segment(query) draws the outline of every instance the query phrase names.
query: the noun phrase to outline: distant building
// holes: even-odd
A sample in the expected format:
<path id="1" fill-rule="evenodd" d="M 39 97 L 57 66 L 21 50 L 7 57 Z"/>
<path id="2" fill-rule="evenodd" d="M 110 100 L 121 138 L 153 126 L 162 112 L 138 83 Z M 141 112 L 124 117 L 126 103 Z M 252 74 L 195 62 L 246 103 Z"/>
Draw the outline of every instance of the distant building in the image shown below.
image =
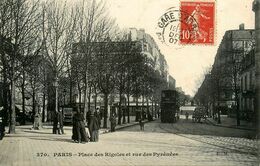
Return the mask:
<path id="1" fill-rule="evenodd" d="M 150 60 L 150 64 L 155 70 L 159 71 L 160 75 L 166 80 L 168 81 L 168 66 L 167 61 L 166 61 L 164 56 L 160 51 L 159 47 L 151 36 L 152 35 L 147 34 L 144 29 L 140 29 L 138 30 L 135 28 L 130 28 L 129 31 L 129 33 L 131 37 L 131 41 L 138 41 L 141 43 L 142 49 L 142 54 L 146 56 Z"/>
<path id="2" fill-rule="evenodd" d="M 109 39 L 102 41 L 96 42 L 92 42 L 87 44 L 83 42 L 74 43 L 72 49 L 73 55 L 71 61 L 72 75 L 78 73 L 78 71 L 74 71 L 76 65 L 78 65 L 77 61 L 77 57 L 80 58 L 82 54 L 87 47 L 91 48 L 94 56 L 100 55 L 104 47 L 110 48 L 110 54 L 119 56 L 126 53 L 130 55 L 132 53 L 127 53 L 129 48 L 124 47 L 124 45 L 131 45 L 131 48 L 135 47 L 135 55 L 139 55 L 145 57 L 145 64 L 155 71 L 162 79 L 168 82 L 168 66 L 164 56 L 160 51 L 158 47 L 153 38 L 142 29 L 138 30 L 134 28 L 130 28 L 126 37 L 126 41 L 112 41 Z M 97 94 L 91 93 L 90 101 L 91 109 L 94 108 L 95 104 L 99 106 L 103 109 L 104 97 L 101 93 Z M 118 107 L 119 101 L 119 95 L 117 90 L 114 90 L 109 96 L 109 110 L 114 110 Z M 79 90 L 78 86 L 84 86 L 82 85 L 73 85 L 73 90 L 72 94 L 74 103 L 83 103 L 84 96 L 83 92 Z M 130 107 L 135 107 L 137 102 L 136 97 L 130 96 Z M 148 105 L 143 105 L 139 104 L 145 101 L 139 98 L 138 103 L 138 107 L 145 107 Z M 171 78 L 171 87 L 175 88 L 175 82 L 174 78 Z M 122 96 L 122 104 L 126 104 L 126 96 Z M 152 105 L 152 101 L 150 100 L 147 102 L 149 107 Z"/>
<path id="3" fill-rule="evenodd" d="M 170 75 L 169 74 L 169 78 L 168 81 L 169 79 L 168 84 L 168 88 L 172 90 L 174 90 L 176 87 L 176 80 Z"/>
<path id="4" fill-rule="evenodd" d="M 246 73 L 245 69 L 245 65 L 247 57 L 252 50 L 254 50 L 255 40 L 255 29 L 244 29 L 244 24 L 240 24 L 238 30 L 228 30 L 223 37 L 216 54 L 214 64 L 212 65 L 212 69 L 207 80 L 206 76 L 203 83 L 198 90 L 196 95 L 197 99 L 199 98 L 201 104 L 202 97 L 204 94 L 204 99 L 211 98 L 210 102 L 214 108 L 219 107 L 223 113 L 229 110 L 234 110 L 229 113 L 235 114 L 238 104 L 241 109 L 242 101 L 241 97 L 240 89 L 245 83 L 246 78 L 248 83 L 250 74 Z M 204 90 L 207 87 L 211 87 L 211 91 L 208 92 Z M 249 69 L 253 71 L 253 68 Z"/>
<path id="5" fill-rule="evenodd" d="M 232 104 L 236 104 L 235 101 L 235 96 L 234 92 L 240 88 L 240 83 L 239 72 L 241 64 L 242 59 L 251 51 L 254 44 L 254 30 L 250 29 L 244 29 L 243 23 L 242 25 L 238 26 L 241 28 L 238 30 L 230 30 L 226 32 L 219 47 L 215 60 L 213 67 L 214 70 L 214 67 L 218 68 L 220 74 L 220 90 L 221 88 L 220 97 L 220 101 L 221 106 L 226 106 L 231 107 Z M 236 85 L 236 89 L 235 90 L 235 85 Z M 236 75 L 236 77 L 233 76 Z"/>

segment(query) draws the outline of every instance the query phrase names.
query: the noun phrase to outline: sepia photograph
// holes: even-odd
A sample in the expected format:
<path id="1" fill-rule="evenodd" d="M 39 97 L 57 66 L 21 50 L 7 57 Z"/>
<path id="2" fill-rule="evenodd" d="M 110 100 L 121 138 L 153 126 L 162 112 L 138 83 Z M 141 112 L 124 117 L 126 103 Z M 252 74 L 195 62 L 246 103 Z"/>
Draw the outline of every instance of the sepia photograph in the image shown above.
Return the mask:
<path id="1" fill-rule="evenodd" d="M 260 166 L 260 160 L 260 0 L 0 0 L 0 166 L 149 166 Z"/>

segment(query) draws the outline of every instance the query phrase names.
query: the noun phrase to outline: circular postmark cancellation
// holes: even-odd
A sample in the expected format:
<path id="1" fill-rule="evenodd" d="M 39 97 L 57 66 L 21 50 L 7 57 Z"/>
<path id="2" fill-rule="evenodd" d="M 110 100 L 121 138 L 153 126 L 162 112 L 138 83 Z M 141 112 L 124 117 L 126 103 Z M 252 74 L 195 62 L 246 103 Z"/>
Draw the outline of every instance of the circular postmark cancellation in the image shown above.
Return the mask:
<path id="1" fill-rule="evenodd" d="M 182 43 L 179 41 L 185 40 L 187 44 L 188 43 L 192 43 L 193 35 L 193 31 L 198 27 L 198 23 L 197 22 L 193 16 L 188 14 L 189 13 L 177 9 L 173 7 L 167 10 L 159 19 L 157 25 L 157 30 L 156 34 L 157 34 L 159 40 L 163 43 L 169 46 L 178 44 Z"/>
<path id="2" fill-rule="evenodd" d="M 159 19 L 157 25 L 157 33 L 156 33 L 160 41 L 165 44 L 169 46 L 179 44 L 189 44 L 204 43 L 202 42 L 198 42 L 198 36 L 199 32 L 198 29 L 200 29 L 199 24 L 196 18 L 191 14 L 183 10 L 179 10 L 174 8 L 169 8 Z"/>

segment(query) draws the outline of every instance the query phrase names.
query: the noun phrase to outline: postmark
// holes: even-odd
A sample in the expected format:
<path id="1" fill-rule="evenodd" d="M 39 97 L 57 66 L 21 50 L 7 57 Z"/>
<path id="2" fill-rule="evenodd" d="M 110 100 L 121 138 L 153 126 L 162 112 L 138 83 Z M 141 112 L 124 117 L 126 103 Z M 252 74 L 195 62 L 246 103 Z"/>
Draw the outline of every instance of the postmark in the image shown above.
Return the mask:
<path id="1" fill-rule="evenodd" d="M 186 13 L 186 15 L 182 15 L 180 16 L 183 21 L 181 24 L 180 31 L 180 36 L 181 36 L 180 40 L 180 44 L 214 44 L 215 24 L 214 25 L 215 15 L 215 2 L 213 1 L 182 1 L 180 4 L 180 10 L 184 13 Z"/>
<path id="2" fill-rule="evenodd" d="M 174 7 L 170 8 L 158 19 L 157 26 L 157 31 L 156 33 L 160 41 L 168 46 L 175 45 L 199 44 L 214 44 L 215 38 L 214 39 L 215 31 L 215 26 L 214 22 L 215 18 L 215 5 L 214 1 L 201 1 L 203 2 L 195 1 L 181 1 L 179 8 Z"/>
<path id="3" fill-rule="evenodd" d="M 166 10 L 166 12 L 158 19 L 157 26 L 157 35 L 159 40 L 163 43 L 169 46 L 174 45 L 180 44 L 180 39 L 182 38 L 181 34 L 181 25 L 186 25 L 186 29 L 190 31 L 192 31 L 192 27 L 188 26 L 188 25 L 183 18 L 191 17 L 189 18 L 194 21 L 192 22 L 195 24 L 196 24 L 196 20 L 193 19 L 193 17 L 182 11 L 177 8 L 173 7 Z M 187 42 L 188 42 L 192 40 L 188 39 Z M 186 17 L 181 17 L 181 16 L 185 16 Z"/>

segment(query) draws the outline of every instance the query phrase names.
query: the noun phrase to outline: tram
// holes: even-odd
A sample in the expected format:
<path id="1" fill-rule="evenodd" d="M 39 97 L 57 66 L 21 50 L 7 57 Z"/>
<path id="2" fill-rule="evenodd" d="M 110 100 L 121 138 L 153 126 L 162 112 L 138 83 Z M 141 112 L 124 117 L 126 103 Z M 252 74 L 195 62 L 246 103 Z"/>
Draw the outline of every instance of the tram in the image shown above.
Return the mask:
<path id="1" fill-rule="evenodd" d="M 179 101 L 178 103 L 179 96 L 178 92 L 175 90 L 163 90 L 161 93 L 161 105 L 160 103 L 161 111 L 161 122 L 164 123 L 174 123 L 178 120 L 179 106 Z"/>

